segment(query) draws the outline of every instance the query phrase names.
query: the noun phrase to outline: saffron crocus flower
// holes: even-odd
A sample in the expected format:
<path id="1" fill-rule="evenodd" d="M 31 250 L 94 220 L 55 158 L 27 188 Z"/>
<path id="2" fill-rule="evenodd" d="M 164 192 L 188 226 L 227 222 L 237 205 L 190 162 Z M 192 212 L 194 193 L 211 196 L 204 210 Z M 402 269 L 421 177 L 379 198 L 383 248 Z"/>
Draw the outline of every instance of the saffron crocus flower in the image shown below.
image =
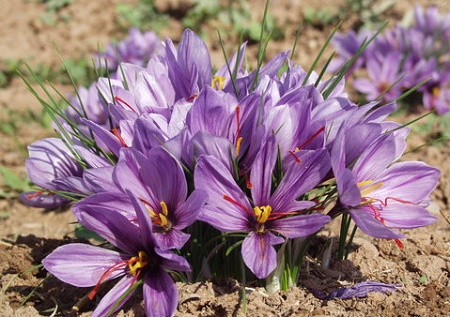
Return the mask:
<path id="1" fill-rule="evenodd" d="M 356 33 L 354 30 L 350 30 L 347 34 L 337 34 L 333 37 L 332 42 L 336 50 L 340 54 L 332 60 L 328 69 L 329 72 L 336 72 L 345 62 L 353 57 L 358 51 L 366 38 L 370 36 L 369 31 L 364 31 L 360 33 Z M 365 52 L 364 50 L 352 66 L 349 71 L 346 75 L 350 75 L 354 70 L 364 66 L 365 61 Z"/>
<path id="2" fill-rule="evenodd" d="M 154 32 L 148 31 L 142 34 L 137 28 L 131 28 L 129 31 L 128 36 L 123 40 L 116 44 L 110 43 L 104 51 L 96 54 L 96 58 L 97 66 L 104 68 L 107 68 L 114 73 L 118 68 L 120 62 L 132 63 L 136 65 L 143 66 L 154 56 L 164 53 L 162 42 Z"/>
<path id="3" fill-rule="evenodd" d="M 111 208 L 102 209 L 101 214 L 94 208 L 75 208 L 74 213 L 80 223 L 88 229 L 96 233 L 120 250 L 117 251 L 80 243 L 67 244 L 56 249 L 42 261 L 45 269 L 64 282 L 80 287 L 90 287 L 95 286 L 89 295 L 90 300 L 95 297 L 101 284 L 105 281 L 120 278 L 115 285 L 101 300 L 91 316 L 109 316 L 119 309 L 133 294 L 139 281 L 143 282 L 143 291 L 146 314 L 148 316 L 172 316 L 177 306 L 177 290 L 174 282 L 166 270 L 189 271 L 189 265 L 185 259 L 167 250 L 161 250 L 156 243 L 152 229 L 152 221 L 149 214 L 142 205 L 131 197 L 137 215 L 137 225 L 132 223 L 121 212 Z"/>
<path id="4" fill-rule="evenodd" d="M 212 80 L 212 68 L 211 61 L 208 49 L 206 45 L 197 34 L 195 34 L 192 30 L 186 29 L 183 33 L 181 41 L 176 49 L 171 39 L 166 39 L 166 63 L 168 70 L 169 77 L 174 87 L 176 95 L 176 99 L 187 98 L 193 98 L 204 87 L 211 84 Z"/>
<path id="5" fill-rule="evenodd" d="M 58 191 L 77 194 L 85 194 L 87 191 L 82 182 L 82 177 L 83 169 L 79 163 L 75 161 L 73 154 L 61 139 L 53 138 L 47 138 L 35 142 L 28 147 L 29 156 L 26 160 L 25 165 L 29 177 L 32 182 L 42 188 L 42 191 L 34 192 L 25 192 L 20 195 L 21 202 L 29 206 L 45 208 L 56 208 L 72 201 L 68 198 L 56 195 Z"/>
<path id="6" fill-rule="evenodd" d="M 385 293 L 395 291 L 397 291 L 397 288 L 402 286 L 402 284 L 389 284 L 378 282 L 367 281 L 358 283 L 350 287 L 343 287 L 336 290 L 326 295 L 321 291 L 316 290 L 312 290 L 315 296 L 322 300 L 343 299 L 358 298 L 362 298 L 366 297 L 368 293 L 375 292 L 380 292 Z"/>
<path id="7" fill-rule="evenodd" d="M 384 94 L 385 100 L 394 100 L 401 95 L 401 84 L 397 82 L 402 78 L 398 68 L 402 57 L 400 52 L 394 50 L 384 54 L 383 59 L 380 61 L 374 58 L 368 59 L 366 63 L 369 78 L 357 78 L 354 82 L 354 88 L 365 95 L 367 100 L 373 100 Z"/>
<path id="8" fill-rule="evenodd" d="M 326 224 L 330 219 L 327 215 L 317 214 L 303 215 L 304 210 L 313 206 L 314 202 L 296 200 L 301 196 L 318 184 L 329 171 L 330 165 L 326 150 L 309 151 L 303 154 L 297 153 L 299 164 L 292 164 L 278 186 L 271 195 L 272 175 L 277 158 L 277 147 L 273 135 L 264 145 L 252 166 L 250 176 L 251 200 L 238 185 L 229 170 L 217 159 L 211 156 L 203 156 L 199 158 L 195 171 L 194 178 L 196 188 L 205 190 L 208 195 L 208 202 L 202 210 L 199 219 L 224 232 L 248 232 L 247 236 L 243 242 L 241 252 L 245 263 L 258 278 L 266 278 L 277 266 L 275 245 L 282 243 L 285 237 L 290 238 L 296 238 L 309 235 L 316 232 Z"/>
<path id="9" fill-rule="evenodd" d="M 200 210 L 206 202 L 207 197 L 204 191 L 196 189 L 187 197 L 188 189 L 185 175 L 181 166 L 172 155 L 162 148 L 154 148 L 145 155 L 131 149 L 123 149 L 113 175 L 114 181 L 124 192 L 129 191 L 145 205 L 153 224 L 154 238 L 162 249 L 181 249 L 191 236 L 181 231 L 196 221 Z"/>
<path id="10" fill-rule="evenodd" d="M 391 133 L 381 135 L 369 144 L 364 145 L 360 142 L 363 138 L 354 138 L 351 143 L 346 141 L 356 130 L 349 130 L 348 134 L 343 136 L 339 145 L 334 147 L 332 153 L 332 164 L 337 183 L 340 204 L 336 207 L 348 212 L 356 224 L 365 233 L 376 238 L 399 239 L 405 236 L 394 229 L 409 229 L 425 226 L 435 222 L 436 218 L 429 213 L 425 208 L 429 202 L 429 196 L 437 184 L 439 174 L 438 170 L 422 162 L 404 162 L 392 163 L 402 154 L 404 147 L 398 143 L 404 143 L 404 135 Z M 351 163 L 353 167 L 349 167 L 350 163 L 346 157 L 345 148 L 351 153 L 361 153 Z M 364 151 L 359 150 L 365 145 Z M 372 129 L 368 124 L 367 129 Z M 364 134 L 363 130 L 358 132 Z"/>
<path id="11" fill-rule="evenodd" d="M 433 110 L 433 109 L 440 115 L 444 115 L 450 111 L 450 67 L 445 71 L 435 71 L 430 74 L 431 80 L 424 85 L 420 90 L 423 94 L 423 104 L 426 109 Z"/>

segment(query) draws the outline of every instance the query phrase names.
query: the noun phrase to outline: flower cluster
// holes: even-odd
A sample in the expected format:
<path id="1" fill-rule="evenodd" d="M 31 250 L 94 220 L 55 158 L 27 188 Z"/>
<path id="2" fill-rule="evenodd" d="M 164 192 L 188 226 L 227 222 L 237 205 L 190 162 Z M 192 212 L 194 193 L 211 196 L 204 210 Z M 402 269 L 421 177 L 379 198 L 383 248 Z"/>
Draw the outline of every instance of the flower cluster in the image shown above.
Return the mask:
<path id="1" fill-rule="evenodd" d="M 61 137 L 41 140 L 31 145 L 26 165 L 29 176 L 43 191 L 22 194 L 22 201 L 33 206 L 54 207 L 76 200 L 72 210 L 79 223 L 109 242 L 110 248 L 79 244 L 70 244 L 58 248 L 43 260 L 44 267 L 61 280 L 82 287 L 94 287 L 88 298 L 94 299 L 104 281 L 120 278 L 115 286 L 103 297 L 92 316 L 103 316 L 118 310 L 142 283 L 146 310 L 148 316 L 170 316 L 176 308 L 177 300 L 173 277 L 182 275 L 190 282 L 204 277 L 241 276 L 239 263 L 245 264 L 249 278 L 275 280 L 280 277 L 279 267 L 290 273 L 286 286 L 297 284 L 304 238 L 314 235 L 333 219 L 341 215 L 351 218 L 364 233 L 374 237 L 399 240 L 405 236 L 396 229 L 409 229 L 428 225 L 436 220 L 426 209 L 440 171 L 421 162 L 397 162 L 405 149 L 406 127 L 385 120 L 396 105 L 373 102 L 358 107 L 344 93 L 344 82 L 337 76 L 323 81 L 315 72 L 307 72 L 290 60 L 288 51 L 281 53 L 252 72 L 242 66 L 246 45 L 242 45 L 232 58 L 214 73 L 207 45 L 193 32 L 186 29 L 178 46 L 168 39 L 161 45 L 162 49 L 144 66 L 123 62 L 116 78 L 100 78 L 94 83 L 97 93 L 84 100 L 85 105 L 71 105 L 78 110 L 75 119 L 62 111 L 55 125 Z"/>
<path id="2" fill-rule="evenodd" d="M 367 78 L 361 78 L 357 77 L 354 81 L 354 88 L 365 96 L 367 100 L 373 100 L 380 97 L 388 101 L 394 100 L 402 95 L 402 93 L 428 80 L 425 84 L 419 87 L 417 91 L 422 97 L 422 105 L 429 110 L 435 110 L 438 114 L 442 115 L 450 111 L 450 22 L 449 24 L 450 14 L 442 15 L 438 12 L 437 7 L 431 6 L 425 10 L 421 6 L 416 6 L 413 13 L 414 23 L 408 27 L 400 24 L 380 35 L 366 48 L 352 68 L 353 70 L 364 69 L 367 73 Z M 364 29 L 357 33 L 353 31 L 337 35 L 332 41 L 338 55 L 332 62 L 330 70 L 333 71 L 341 66 L 347 58 L 355 54 L 360 46 L 372 32 Z"/>

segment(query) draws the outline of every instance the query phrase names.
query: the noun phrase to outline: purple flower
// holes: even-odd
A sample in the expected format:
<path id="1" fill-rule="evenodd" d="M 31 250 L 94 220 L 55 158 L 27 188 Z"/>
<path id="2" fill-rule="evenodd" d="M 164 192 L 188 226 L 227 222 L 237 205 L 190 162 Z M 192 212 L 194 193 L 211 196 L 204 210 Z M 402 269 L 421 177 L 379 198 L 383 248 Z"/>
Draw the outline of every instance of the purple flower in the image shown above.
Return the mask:
<path id="1" fill-rule="evenodd" d="M 426 109 L 432 110 L 434 109 L 439 115 L 443 115 L 449 112 L 450 110 L 450 66 L 444 71 L 434 71 L 429 74 L 429 76 L 432 79 L 419 89 L 423 94 L 423 104 Z"/>
<path id="2" fill-rule="evenodd" d="M 401 84 L 396 82 L 401 78 L 401 75 L 398 68 L 401 61 L 401 54 L 397 51 L 392 51 L 387 53 L 383 56 L 383 60 L 379 61 L 373 58 L 367 60 L 367 65 L 368 79 L 364 78 L 357 78 L 354 82 L 354 88 L 365 95 L 367 100 L 373 100 L 384 94 L 384 99 L 392 101 L 399 97 L 401 94 Z"/>
<path id="3" fill-rule="evenodd" d="M 397 288 L 403 286 L 400 284 L 389 284 L 378 282 L 365 281 L 365 282 L 358 283 L 350 287 L 343 287 L 336 290 L 326 295 L 321 291 L 316 290 L 312 290 L 313 294 L 320 299 L 325 300 L 339 299 L 362 298 L 366 297 L 368 293 L 373 292 L 380 292 L 385 293 L 393 291 L 397 291 Z"/>
<path id="4" fill-rule="evenodd" d="M 98 67 L 107 68 L 112 71 L 116 71 L 120 62 L 126 62 L 141 66 L 145 66 L 151 57 L 164 53 L 162 42 L 153 31 L 148 31 L 142 34 L 137 28 L 131 28 L 127 37 L 116 45 L 112 44 L 112 43 L 108 45 L 105 51 L 98 54 L 96 54 L 96 62 Z"/>
<path id="5" fill-rule="evenodd" d="M 334 147 L 331 155 L 333 169 L 337 183 L 340 205 L 336 208 L 342 208 L 347 211 L 360 229 L 367 234 L 374 237 L 392 239 L 404 238 L 404 235 L 392 229 L 410 229 L 428 225 L 436 221 L 435 217 L 430 214 L 425 208 L 429 202 L 429 196 L 437 184 L 439 174 L 438 170 L 421 162 L 405 162 L 393 163 L 402 153 L 404 149 L 404 135 L 393 132 L 383 134 L 376 138 L 370 137 L 373 141 L 368 144 L 363 143 L 364 138 L 360 137 L 354 138 L 355 134 L 370 136 L 370 131 L 364 132 L 364 129 L 373 129 L 372 124 L 355 129 L 349 130 L 342 138 L 338 145 Z M 345 157 L 351 152 L 354 159 Z M 352 138 L 352 142 L 346 141 L 348 138 Z"/>
<path id="6" fill-rule="evenodd" d="M 370 36 L 370 32 L 366 30 L 357 34 L 354 30 L 350 30 L 347 34 L 337 34 L 332 38 L 332 43 L 339 55 L 332 60 L 328 69 L 329 72 L 335 72 L 348 60 L 349 60 L 356 54 L 366 38 Z M 350 75 L 353 70 L 363 67 L 365 63 L 365 52 L 364 50 L 355 62 L 349 71 L 348 75 Z"/>
<path id="7" fill-rule="evenodd" d="M 425 34 L 425 35 L 432 36 L 439 33 L 444 31 L 448 26 L 445 21 L 446 19 L 439 14 L 439 9 L 435 6 L 430 6 L 425 10 L 420 6 L 416 5 L 413 12 L 414 14 L 414 19 L 415 23 L 414 28 Z"/>
<path id="8" fill-rule="evenodd" d="M 296 153 L 299 164 L 292 164 L 272 195 L 272 175 L 277 158 L 277 148 L 274 138 L 270 137 L 262 148 L 251 169 L 249 188 L 252 198 L 250 199 L 237 184 L 229 170 L 216 158 L 209 156 L 200 157 L 195 171 L 194 178 L 196 188 L 205 190 L 208 194 L 208 202 L 203 209 L 199 219 L 224 232 L 249 232 L 243 242 L 241 252 L 245 263 L 258 278 L 265 278 L 276 268 L 276 251 L 274 246 L 283 242 L 285 237 L 294 238 L 305 236 L 316 232 L 331 219 L 326 215 L 316 214 L 303 215 L 304 210 L 313 206 L 314 202 L 297 199 L 318 184 L 329 170 L 329 159 L 325 150 Z"/>
<path id="9" fill-rule="evenodd" d="M 166 39 L 166 60 L 169 77 L 175 89 L 176 95 L 176 99 L 185 98 L 192 98 L 196 96 L 203 87 L 211 84 L 212 80 L 212 68 L 211 61 L 208 49 L 206 45 L 197 34 L 195 34 L 192 30 L 186 29 L 183 33 L 182 37 L 177 49 L 175 47 L 173 43 L 170 39 Z"/>
<path id="10" fill-rule="evenodd" d="M 107 208 L 100 213 L 93 209 L 77 209 L 75 214 L 79 222 L 88 229 L 95 232 L 119 249 L 119 251 L 106 249 L 90 245 L 75 243 L 62 246 L 56 249 L 42 261 L 44 267 L 62 281 L 80 287 L 87 287 L 96 286 L 89 295 L 90 300 L 95 297 L 101 284 L 109 280 L 120 278 L 115 285 L 102 299 L 92 314 L 93 317 L 110 315 L 119 309 L 131 297 L 135 290 L 134 286 L 138 281 L 142 281 L 145 306 L 147 316 L 171 316 L 175 311 L 177 304 L 177 290 L 174 282 L 166 270 L 189 271 L 189 265 L 185 259 L 167 250 L 162 250 L 158 247 L 153 234 L 150 216 L 141 203 L 131 198 L 137 215 L 137 225 L 132 223 L 119 211 Z"/>
<path id="11" fill-rule="evenodd" d="M 131 191 L 134 197 L 143 203 L 153 223 L 152 230 L 154 234 L 154 238 L 162 249 L 181 249 L 191 236 L 181 231 L 196 221 L 200 210 L 206 202 L 207 197 L 205 192 L 196 189 L 187 197 L 188 189 L 185 175 L 181 166 L 172 155 L 162 148 L 154 148 L 146 156 L 130 149 L 123 149 L 115 169 L 113 177 L 116 184 L 125 192 Z"/>
<path id="12" fill-rule="evenodd" d="M 79 87 L 76 95 L 71 95 L 67 98 L 70 103 L 70 107 L 68 107 L 66 111 L 66 115 L 70 121 L 75 123 L 80 124 L 80 117 L 86 118 L 95 122 L 102 125 L 106 123 L 108 117 L 103 103 L 100 98 L 97 87 L 97 82 L 93 82 L 88 88 L 83 87 Z"/>
<path id="13" fill-rule="evenodd" d="M 86 194 L 87 190 L 82 183 L 82 178 L 83 169 L 80 164 L 76 162 L 73 154 L 61 139 L 53 138 L 47 138 L 35 142 L 28 147 L 29 156 L 26 160 L 25 165 L 29 177 L 32 182 L 43 189 L 43 191 L 21 193 L 20 198 L 21 202 L 29 206 L 47 208 L 55 208 L 71 202 L 69 198 L 56 195 L 58 191 L 76 194 Z"/>

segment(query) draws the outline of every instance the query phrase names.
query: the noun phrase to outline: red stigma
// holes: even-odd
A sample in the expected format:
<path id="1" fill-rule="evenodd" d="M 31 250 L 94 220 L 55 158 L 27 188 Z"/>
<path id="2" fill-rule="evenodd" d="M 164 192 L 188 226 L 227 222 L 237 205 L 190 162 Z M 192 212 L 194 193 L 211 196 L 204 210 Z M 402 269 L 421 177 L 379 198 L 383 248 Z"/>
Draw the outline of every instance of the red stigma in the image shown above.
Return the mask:
<path id="1" fill-rule="evenodd" d="M 91 300 L 93 300 L 98 292 L 101 284 L 106 280 L 108 276 L 109 276 L 115 271 L 122 268 L 126 267 L 127 263 L 128 262 L 125 261 L 117 263 L 104 272 L 92 291 L 88 294 L 88 298 Z"/>
<path id="2" fill-rule="evenodd" d="M 236 201 L 232 198 L 224 194 L 223 197 L 223 199 L 241 208 L 246 211 L 249 215 L 254 216 L 254 212 L 243 205 Z"/>
<path id="3" fill-rule="evenodd" d="M 296 155 L 294 151 L 289 151 L 289 155 L 290 154 L 295 158 L 293 159 L 297 162 L 295 163 L 302 164 L 302 160 Z"/>
<path id="4" fill-rule="evenodd" d="M 404 249 L 404 246 L 402 242 L 398 239 L 393 239 L 394 241 L 400 249 Z"/>
<path id="5" fill-rule="evenodd" d="M 128 146 L 123 138 L 120 133 L 118 128 L 113 128 L 111 131 L 119 140 L 122 146 L 127 148 L 130 146 Z"/>
<path id="6" fill-rule="evenodd" d="M 124 100 L 121 98 L 117 96 L 115 96 L 114 99 L 124 105 L 132 111 L 136 113 L 135 109 Z"/>
<path id="7" fill-rule="evenodd" d="M 245 181 L 247 189 L 252 189 L 253 186 L 248 176 L 248 172 L 245 172 L 244 177 L 245 177 Z"/>
<path id="8" fill-rule="evenodd" d="M 26 197 L 31 200 L 31 199 L 35 198 L 44 193 L 43 189 L 42 191 L 38 191 L 33 193 L 28 194 Z M 52 194 L 51 192 L 50 194 Z"/>
<path id="9" fill-rule="evenodd" d="M 185 99 L 187 101 L 192 101 L 199 96 L 197 95 L 199 94 L 195 94 Z"/>
<path id="10" fill-rule="evenodd" d="M 241 108 L 238 104 L 238 106 L 236 106 L 236 122 L 237 126 L 236 133 L 236 143 L 237 141 L 241 135 L 240 127 L 241 125 L 241 119 L 240 112 Z"/>
<path id="11" fill-rule="evenodd" d="M 323 126 L 304 142 L 298 146 L 297 145 L 296 151 L 298 151 L 302 149 L 303 148 L 314 139 L 321 133 L 325 130 L 325 126 Z"/>

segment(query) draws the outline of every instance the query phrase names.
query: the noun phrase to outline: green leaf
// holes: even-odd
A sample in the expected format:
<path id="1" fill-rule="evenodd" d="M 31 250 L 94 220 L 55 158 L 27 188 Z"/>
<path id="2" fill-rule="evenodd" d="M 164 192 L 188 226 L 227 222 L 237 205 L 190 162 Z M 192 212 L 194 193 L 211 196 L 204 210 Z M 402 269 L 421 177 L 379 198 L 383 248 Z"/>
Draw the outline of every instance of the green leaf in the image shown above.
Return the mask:
<path id="1" fill-rule="evenodd" d="M 21 192 L 26 190 L 30 188 L 29 182 L 28 179 L 24 179 L 20 177 L 15 173 L 8 168 L 2 165 L 0 165 L 0 173 L 6 186 L 11 189 L 16 190 Z"/>

